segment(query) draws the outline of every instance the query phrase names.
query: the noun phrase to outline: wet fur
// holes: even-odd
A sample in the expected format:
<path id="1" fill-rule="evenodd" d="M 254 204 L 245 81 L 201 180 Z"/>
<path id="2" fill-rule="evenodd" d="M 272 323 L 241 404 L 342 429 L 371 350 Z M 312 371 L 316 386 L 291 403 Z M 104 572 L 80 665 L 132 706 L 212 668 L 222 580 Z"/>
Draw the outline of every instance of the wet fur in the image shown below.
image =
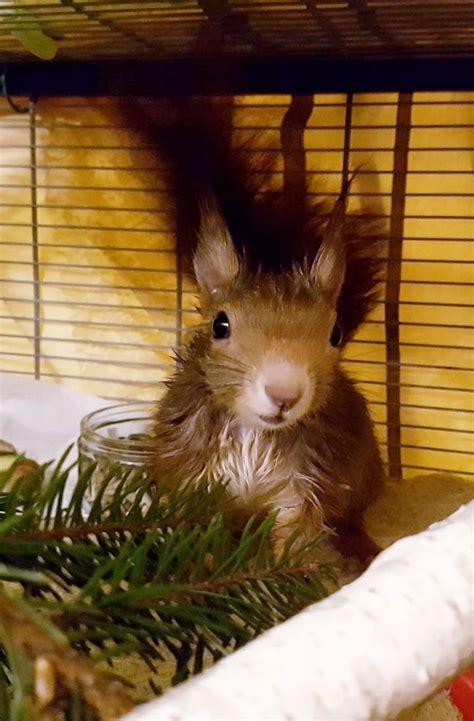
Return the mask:
<path id="1" fill-rule="evenodd" d="M 229 490 L 235 497 L 235 507 L 250 512 L 279 511 L 288 516 L 300 507 L 303 517 L 308 513 L 315 529 L 359 522 L 365 508 L 378 492 L 382 479 L 380 458 L 364 400 L 342 370 L 336 370 L 324 404 L 317 412 L 309 414 L 295 426 L 276 431 L 261 429 L 243 429 L 225 409 L 216 405 L 206 383 L 200 358 L 191 351 L 191 355 L 184 360 L 160 406 L 157 418 L 157 454 L 160 480 L 174 483 L 177 477 L 184 482 L 206 480 L 210 482 L 229 481 Z"/>
<path id="2" fill-rule="evenodd" d="M 201 288 L 202 324 L 178 359 L 177 369 L 158 408 L 156 418 L 156 467 L 159 483 L 166 484 L 228 481 L 233 507 L 245 515 L 278 511 L 277 545 L 297 527 L 309 538 L 323 527 L 340 526 L 346 539 L 350 528 L 360 529 L 362 513 L 379 491 L 383 481 L 382 464 L 365 400 L 340 366 L 340 351 L 328 343 L 336 320 L 342 326 L 345 344 L 365 318 L 376 300 L 381 264 L 377 252 L 380 235 L 364 234 L 354 219 L 346 222 L 340 213 L 321 217 L 308 205 L 302 216 L 290 222 L 283 212 L 284 198 L 275 198 L 268 204 L 254 198 L 254 188 L 242 168 L 211 139 L 212 133 L 194 117 L 194 126 L 188 119 L 187 129 L 206 156 L 200 157 L 201 181 L 190 172 L 188 192 L 191 197 L 205 199 L 204 228 L 201 220 L 201 239 L 195 255 L 195 269 Z M 275 430 L 255 427 L 242 421 L 244 391 L 254 370 L 271 354 L 308 368 L 315 389 L 306 413 L 289 425 Z M 215 343 L 211 336 L 212 319 L 223 308 L 230 315 L 233 331 L 228 344 Z M 189 144 L 164 143 L 183 188 L 183 147 L 187 147 L 187 161 L 196 156 L 196 147 L 189 148 Z M 176 141 L 183 126 L 177 125 L 170 136 Z"/>

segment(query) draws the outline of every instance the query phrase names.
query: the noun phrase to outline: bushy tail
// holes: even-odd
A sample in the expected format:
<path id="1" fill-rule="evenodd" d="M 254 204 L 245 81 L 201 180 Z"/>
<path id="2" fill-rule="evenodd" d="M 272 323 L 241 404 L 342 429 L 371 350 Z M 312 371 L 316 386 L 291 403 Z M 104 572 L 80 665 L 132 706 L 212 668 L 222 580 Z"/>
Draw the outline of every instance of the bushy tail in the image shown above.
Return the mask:
<path id="1" fill-rule="evenodd" d="M 292 200 L 284 189 L 262 191 L 277 168 L 279 147 L 255 151 L 255 136 L 245 146 L 233 147 L 233 103 L 231 99 L 208 99 L 201 98 L 174 101 L 166 114 L 168 121 L 157 124 L 151 131 L 159 153 L 167 158 L 174 182 L 175 211 L 180 252 L 190 259 L 197 242 L 200 210 L 203 204 L 219 208 L 239 252 L 244 251 L 251 266 L 274 272 L 283 272 L 296 262 L 314 258 L 323 237 L 330 209 L 327 204 L 317 206 L 306 191 L 295 213 Z M 363 215 L 341 215 L 346 253 L 347 270 L 338 305 L 339 321 L 342 327 L 345 341 L 349 340 L 378 300 L 382 268 L 381 251 L 384 242 L 380 224 L 366 218 L 370 211 L 366 208 Z"/>
<path id="2" fill-rule="evenodd" d="M 157 129 L 156 136 L 158 146 L 167 158 L 174 178 L 178 218 L 178 226 L 181 230 L 182 250 L 189 253 L 197 241 L 200 210 L 202 206 L 217 208 L 223 217 L 238 250 L 249 252 L 251 256 L 256 255 L 255 240 L 263 237 L 262 213 L 258 210 L 263 198 L 257 199 L 260 190 L 273 170 L 275 156 L 252 153 L 250 145 L 236 149 L 232 147 L 233 105 L 230 99 L 200 99 L 179 100 L 174 106 L 173 121 L 171 125 Z"/>

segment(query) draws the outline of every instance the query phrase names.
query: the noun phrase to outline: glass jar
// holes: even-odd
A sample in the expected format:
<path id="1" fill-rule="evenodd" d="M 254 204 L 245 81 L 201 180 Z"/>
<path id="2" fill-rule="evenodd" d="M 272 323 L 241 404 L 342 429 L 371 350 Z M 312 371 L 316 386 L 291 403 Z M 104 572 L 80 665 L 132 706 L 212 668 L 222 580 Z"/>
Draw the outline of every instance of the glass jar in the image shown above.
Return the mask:
<path id="1" fill-rule="evenodd" d="M 83 472 L 92 464 L 96 464 L 90 480 L 91 501 L 101 488 L 105 478 L 111 473 L 111 469 L 117 469 L 117 484 L 121 481 L 124 472 L 137 470 L 137 474 L 145 483 L 149 478 L 153 457 L 153 417 L 156 407 L 153 403 L 139 402 L 127 402 L 103 408 L 87 415 L 81 420 L 78 445 L 79 455 L 79 473 Z M 107 485 L 104 495 L 104 501 L 110 500 L 114 495 L 117 485 L 112 482 Z"/>

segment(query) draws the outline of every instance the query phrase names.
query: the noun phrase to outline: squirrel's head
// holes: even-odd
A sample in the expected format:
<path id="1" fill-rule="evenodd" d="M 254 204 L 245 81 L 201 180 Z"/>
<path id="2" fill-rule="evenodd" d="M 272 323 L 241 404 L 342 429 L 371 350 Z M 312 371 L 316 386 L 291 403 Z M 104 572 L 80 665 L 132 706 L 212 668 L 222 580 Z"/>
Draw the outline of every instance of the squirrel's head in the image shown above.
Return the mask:
<path id="1" fill-rule="evenodd" d="M 250 271 L 243 256 L 237 253 L 223 218 L 215 208 L 206 207 L 202 213 L 200 239 L 194 258 L 194 269 L 200 290 L 203 324 L 199 332 L 205 351 L 199 361 L 209 389 L 217 405 L 225 408 L 244 426 L 276 430 L 292 425 L 308 414 L 322 407 L 328 398 L 343 339 L 337 316 L 337 305 L 345 274 L 345 252 L 341 229 L 344 217 L 344 201 L 340 199 L 329 217 L 322 241 L 315 257 L 285 273 L 278 274 Z"/>

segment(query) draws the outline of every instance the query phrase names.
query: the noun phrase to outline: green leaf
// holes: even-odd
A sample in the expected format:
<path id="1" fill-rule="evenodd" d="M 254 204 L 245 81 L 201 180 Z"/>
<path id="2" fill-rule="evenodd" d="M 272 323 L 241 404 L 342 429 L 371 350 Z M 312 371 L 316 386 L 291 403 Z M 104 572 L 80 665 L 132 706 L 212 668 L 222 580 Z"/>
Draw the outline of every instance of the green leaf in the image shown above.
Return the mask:
<path id="1" fill-rule="evenodd" d="M 22 46 L 34 55 L 43 60 L 52 60 L 56 55 L 58 47 L 55 41 L 47 35 L 40 29 L 27 29 L 23 30 L 17 30 L 11 31 L 13 36 L 20 42 Z"/>

